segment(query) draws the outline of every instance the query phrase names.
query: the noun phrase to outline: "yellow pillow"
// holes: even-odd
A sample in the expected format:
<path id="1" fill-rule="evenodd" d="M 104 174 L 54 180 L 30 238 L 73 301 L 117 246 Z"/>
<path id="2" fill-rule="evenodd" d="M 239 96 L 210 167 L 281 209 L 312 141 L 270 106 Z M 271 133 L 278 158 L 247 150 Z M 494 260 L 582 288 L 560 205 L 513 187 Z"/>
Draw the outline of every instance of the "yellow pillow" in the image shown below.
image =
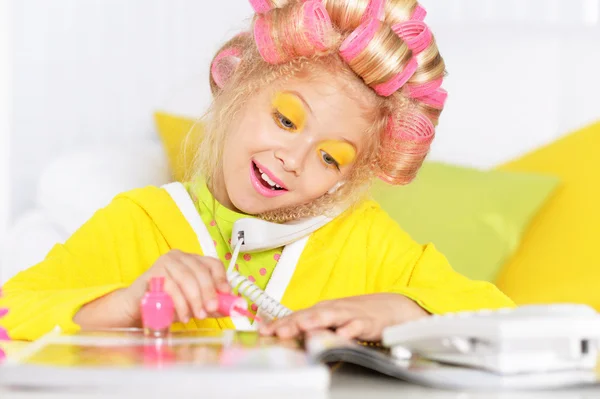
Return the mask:
<path id="1" fill-rule="evenodd" d="M 165 149 L 174 180 L 179 181 L 184 181 L 187 172 L 192 170 L 195 153 L 201 141 L 203 132 L 201 123 L 191 118 L 175 115 L 164 112 L 155 112 L 154 117 L 159 136 Z"/>
<path id="2" fill-rule="evenodd" d="M 501 269 L 496 285 L 519 304 L 563 302 L 583 303 L 600 309 L 600 235 L 600 122 L 567 136 L 514 161 L 500 167 L 501 170 L 545 173 L 559 177 L 562 183 L 533 220 L 516 255 Z"/>

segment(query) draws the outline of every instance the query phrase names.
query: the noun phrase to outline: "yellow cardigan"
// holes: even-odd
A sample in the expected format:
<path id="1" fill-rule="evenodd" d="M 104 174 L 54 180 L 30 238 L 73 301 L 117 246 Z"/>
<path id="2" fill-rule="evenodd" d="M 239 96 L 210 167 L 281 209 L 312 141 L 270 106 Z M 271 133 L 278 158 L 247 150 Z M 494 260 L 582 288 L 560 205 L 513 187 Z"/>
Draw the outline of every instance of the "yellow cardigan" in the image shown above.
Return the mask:
<path id="1" fill-rule="evenodd" d="M 119 195 L 106 207 L 100 210 L 63 244 L 55 246 L 43 261 L 11 279 L 4 287 L 4 298 L 0 298 L 0 307 L 9 307 L 10 313 L 1 320 L 12 339 L 35 340 L 58 325 L 65 331 L 77 331 L 79 327 L 72 321 L 73 316 L 83 305 L 117 289 L 128 286 L 151 266 L 162 255 L 173 249 L 202 254 L 197 237 L 168 193 L 163 188 L 147 187 Z M 367 201 L 343 214 L 311 235 L 281 302 L 292 310 L 302 309 L 328 299 L 382 292 L 399 293 L 412 299 L 429 312 L 437 314 L 456 311 L 514 306 L 511 300 L 490 283 L 472 281 L 455 272 L 444 257 L 431 244 L 423 246 L 416 243 L 374 201 Z M 178 324 L 174 328 L 234 328 L 230 318 L 191 321 L 185 326 Z"/>

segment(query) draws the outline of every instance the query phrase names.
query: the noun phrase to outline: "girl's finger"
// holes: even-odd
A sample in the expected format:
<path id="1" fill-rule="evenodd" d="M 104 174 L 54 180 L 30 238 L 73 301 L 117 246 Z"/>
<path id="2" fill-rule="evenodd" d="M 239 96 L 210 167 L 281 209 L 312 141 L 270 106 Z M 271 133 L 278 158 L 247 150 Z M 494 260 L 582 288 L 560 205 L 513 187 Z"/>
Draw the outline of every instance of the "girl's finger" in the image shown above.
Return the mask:
<path id="1" fill-rule="evenodd" d="M 363 319 L 354 319 L 344 325 L 337 328 L 335 333 L 345 338 L 352 339 L 357 338 L 363 336 L 367 333 L 366 328 L 367 330 L 368 323 Z"/>
<path id="2" fill-rule="evenodd" d="M 175 309 L 175 312 L 179 321 L 186 324 L 189 322 L 190 316 L 190 310 L 186 300 L 177 283 L 173 280 L 171 276 L 167 273 L 168 275 L 165 279 L 164 289 L 167 294 L 172 298 Z"/>
<path id="3" fill-rule="evenodd" d="M 330 307 L 313 308 L 308 312 L 302 315 L 299 315 L 298 322 L 299 327 L 303 330 L 306 331 L 318 329 L 332 328 L 336 328 L 345 324 L 352 320 L 356 313 L 350 309 L 343 307 L 336 306 L 335 309 Z"/>
<path id="4" fill-rule="evenodd" d="M 287 339 L 295 337 L 299 335 L 300 335 L 300 330 L 294 320 L 290 320 L 290 321 L 277 328 L 275 331 L 275 335 L 283 339 Z"/>
<path id="5" fill-rule="evenodd" d="M 264 324 L 259 328 L 259 332 L 264 335 L 273 335 L 277 329 L 285 325 L 292 324 L 296 323 L 296 319 L 307 310 L 303 310 L 291 314 L 282 318 L 280 318 Z"/>
<path id="6" fill-rule="evenodd" d="M 203 303 L 199 287 L 193 272 L 185 263 L 185 257 L 181 257 L 174 261 L 168 264 L 165 268 L 167 272 L 172 279 L 178 286 L 180 292 L 186 304 L 188 320 L 191 315 L 190 313 L 193 313 L 194 317 L 201 319 L 207 316 L 201 312 L 203 312 L 202 307 Z"/>
<path id="7" fill-rule="evenodd" d="M 280 335 L 280 331 L 290 331 L 291 334 L 297 330 L 300 332 L 306 332 L 317 329 L 335 328 L 345 324 L 352 320 L 354 313 L 349 309 L 336 305 L 335 307 L 324 307 L 326 306 L 316 307 L 296 312 L 291 315 L 281 319 L 261 328 L 260 332 L 265 335 L 271 335 L 275 334 Z"/>
<path id="8" fill-rule="evenodd" d="M 189 298 L 192 304 L 192 306 L 198 314 L 197 317 L 201 319 L 205 318 L 208 313 L 215 312 L 218 308 L 218 304 L 216 296 L 216 291 L 211 273 L 206 265 L 198 258 L 194 256 L 189 256 L 182 260 L 189 270 L 197 292 L 194 296 Z"/>
<path id="9" fill-rule="evenodd" d="M 283 325 L 283 324 L 287 322 L 282 320 L 284 319 L 278 319 L 268 323 L 266 323 L 261 326 L 260 325 L 259 332 L 263 335 L 272 335 L 274 332 L 278 327 Z"/>
<path id="10" fill-rule="evenodd" d="M 229 282 L 227 279 L 225 267 L 221 261 L 217 259 L 209 257 L 201 257 L 201 262 L 206 265 L 211 273 L 213 280 L 215 286 L 218 291 L 222 293 L 231 293 L 231 288 Z"/>

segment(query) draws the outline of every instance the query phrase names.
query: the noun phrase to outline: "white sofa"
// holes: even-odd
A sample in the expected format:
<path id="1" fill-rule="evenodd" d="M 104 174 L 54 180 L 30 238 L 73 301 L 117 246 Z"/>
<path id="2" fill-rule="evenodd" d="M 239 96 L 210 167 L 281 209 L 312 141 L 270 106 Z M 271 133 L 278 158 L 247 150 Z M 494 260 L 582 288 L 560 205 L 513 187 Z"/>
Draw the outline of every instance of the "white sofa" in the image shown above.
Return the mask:
<path id="1" fill-rule="evenodd" d="M 136 145 L 117 145 L 80 149 L 58 157 L 43 170 L 37 187 L 34 207 L 18 218 L 9 230 L 1 252 L 2 256 L 0 262 L 3 266 L 0 282 L 6 281 L 20 271 L 43 260 L 48 251 L 57 243 L 63 242 L 99 209 L 109 203 L 116 194 L 132 189 L 149 185 L 163 185 L 170 181 L 170 173 L 164 152 L 158 141 L 146 140 Z"/>

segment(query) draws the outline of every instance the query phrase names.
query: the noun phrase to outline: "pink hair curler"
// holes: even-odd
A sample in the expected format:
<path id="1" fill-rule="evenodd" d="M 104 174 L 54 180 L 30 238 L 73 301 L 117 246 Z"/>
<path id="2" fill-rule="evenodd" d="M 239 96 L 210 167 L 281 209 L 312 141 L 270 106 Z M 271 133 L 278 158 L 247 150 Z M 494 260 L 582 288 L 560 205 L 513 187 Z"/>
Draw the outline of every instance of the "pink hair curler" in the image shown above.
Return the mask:
<path id="1" fill-rule="evenodd" d="M 306 1 L 303 7 L 303 21 L 307 36 L 311 45 L 315 47 L 319 51 L 323 51 L 327 49 L 327 34 L 333 30 L 333 25 L 329 15 L 324 5 L 319 1 Z M 309 54 L 301 54 L 305 56 Z"/>
<path id="2" fill-rule="evenodd" d="M 254 36 L 260 56 L 268 63 L 277 64 L 283 61 L 275 46 L 275 44 L 270 34 L 270 27 L 268 21 L 264 17 L 260 17 L 255 21 L 254 30 Z"/>
<path id="3" fill-rule="evenodd" d="M 219 88 L 223 88 L 226 83 L 233 74 L 240 61 L 241 55 L 241 50 L 237 48 L 232 47 L 223 50 L 216 56 L 211 66 L 211 74 L 214 81 Z"/>
<path id="4" fill-rule="evenodd" d="M 444 106 L 448 95 L 447 91 L 442 88 L 439 88 L 434 92 L 425 96 L 418 98 L 418 100 L 425 104 L 437 109 L 442 109 Z"/>
<path id="5" fill-rule="evenodd" d="M 262 14 L 267 12 L 273 8 L 273 6 L 269 0 L 249 0 L 250 3 L 252 7 L 255 11 L 257 13 Z"/>
<path id="6" fill-rule="evenodd" d="M 361 22 L 367 19 L 371 18 L 383 21 L 385 17 L 385 0 L 370 0 L 369 4 L 362 18 Z"/>
<path id="7" fill-rule="evenodd" d="M 172 298 L 164 290 L 165 277 L 154 277 L 150 280 L 148 290 L 142 299 L 140 306 L 144 331 L 145 335 L 156 337 L 163 337 L 167 335 L 174 320 L 174 304 Z"/>
<path id="8" fill-rule="evenodd" d="M 416 71 L 418 67 L 417 61 L 413 56 L 405 66 L 403 70 L 386 82 L 373 86 L 373 88 L 377 94 L 386 97 L 391 95 L 399 89 L 413 76 Z"/>
<path id="9" fill-rule="evenodd" d="M 345 62 L 349 63 L 363 51 L 364 51 L 368 44 L 373 38 L 378 29 L 380 28 L 381 22 L 374 18 L 368 18 L 359 25 L 343 42 L 340 47 L 339 52 L 341 57 Z"/>
<path id="10" fill-rule="evenodd" d="M 427 12 L 419 3 L 413 12 L 411 19 L 411 20 L 418 21 L 423 21 L 425 18 L 427 14 Z"/>
<path id="11" fill-rule="evenodd" d="M 401 113 L 389 117 L 387 126 L 382 139 L 383 153 L 380 161 L 378 177 L 385 182 L 392 185 L 405 184 L 409 182 L 414 178 L 419 167 L 429 150 L 435 134 L 435 128 L 432 122 L 426 116 L 419 113 Z"/>
<path id="12" fill-rule="evenodd" d="M 292 36 L 285 36 L 280 38 L 281 42 L 279 46 L 274 42 L 271 32 L 270 17 L 261 15 L 255 22 L 254 27 L 254 37 L 261 57 L 267 62 L 271 64 L 279 64 L 298 56 L 308 56 L 313 54 L 317 51 L 321 51 L 326 50 L 328 46 L 327 39 L 329 33 L 333 31 L 333 26 L 325 7 L 320 1 L 305 1 L 301 6 L 301 25 Z"/>
<path id="13" fill-rule="evenodd" d="M 407 21 L 392 25 L 392 30 L 401 38 L 405 41 L 408 47 L 413 51 L 413 55 L 415 56 L 419 54 L 432 44 L 433 37 L 432 32 L 424 22 L 420 21 Z"/>
<path id="14" fill-rule="evenodd" d="M 431 142 L 435 134 L 435 127 L 429 118 L 419 113 L 407 113 L 401 115 L 400 119 L 393 116 L 389 117 L 386 129 L 386 135 L 385 139 L 397 140 L 415 143 L 424 143 Z"/>
<path id="15" fill-rule="evenodd" d="M 428 82 L 420 84 L 421 83 L 413 83 L 405 85 L 404 89 L 409 97 L 413 98 L 420 98 L 428 95 L 433 93 L 440 88 L 443 82 L 443 78 L 439 78 Z"/>

